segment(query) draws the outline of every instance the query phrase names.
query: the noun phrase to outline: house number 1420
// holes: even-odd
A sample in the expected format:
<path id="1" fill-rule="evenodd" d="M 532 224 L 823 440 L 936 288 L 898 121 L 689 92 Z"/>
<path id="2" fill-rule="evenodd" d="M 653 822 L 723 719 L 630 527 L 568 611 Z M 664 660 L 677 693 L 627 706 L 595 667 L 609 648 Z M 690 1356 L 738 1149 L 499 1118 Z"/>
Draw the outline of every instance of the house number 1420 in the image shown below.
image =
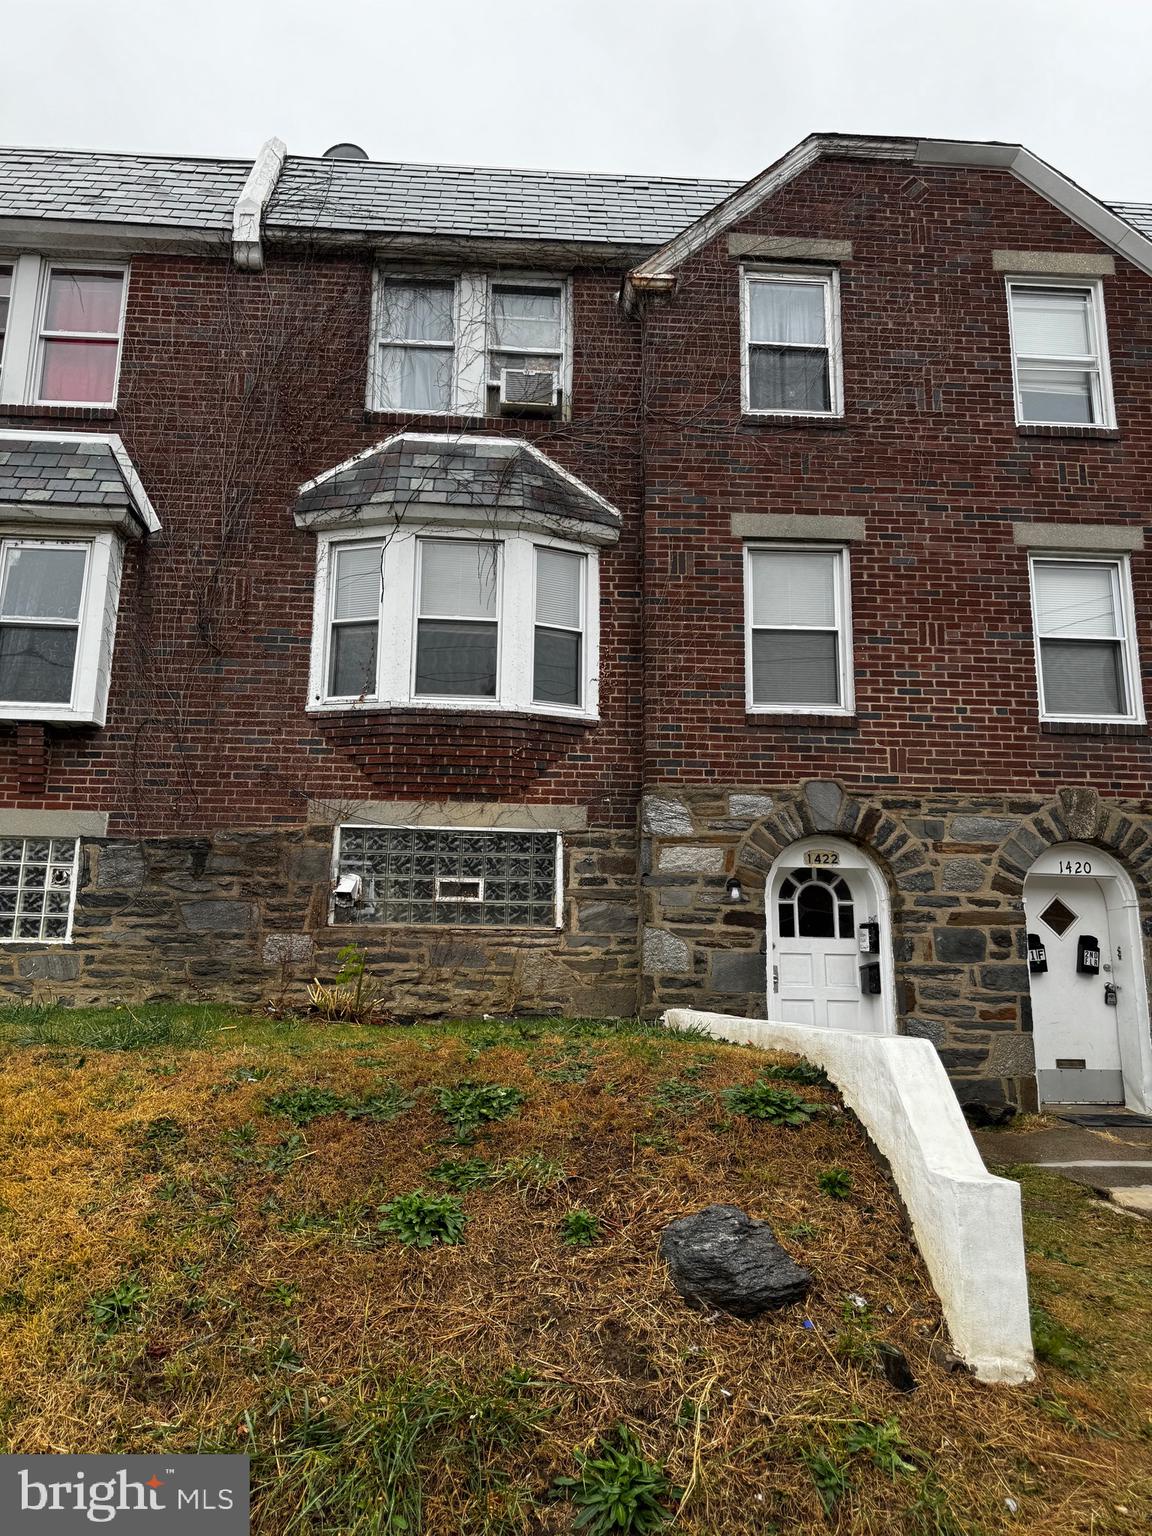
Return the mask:
<path id="1" fill-rule="evenodd" d="M 1092 875 L 1092 864 L 1090 860 L 1074 860 L 1060 859 L 1058 863 L 1058 873 L 1062 875 Z"/>

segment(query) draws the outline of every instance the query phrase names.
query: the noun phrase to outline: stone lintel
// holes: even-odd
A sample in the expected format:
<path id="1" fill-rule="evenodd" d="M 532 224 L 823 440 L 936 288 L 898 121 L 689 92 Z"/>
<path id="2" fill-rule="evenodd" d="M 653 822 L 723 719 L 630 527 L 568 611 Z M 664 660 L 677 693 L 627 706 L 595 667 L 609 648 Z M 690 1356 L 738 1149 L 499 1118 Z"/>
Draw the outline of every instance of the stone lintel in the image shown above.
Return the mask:
<path id="1" fill-rule="evenodd" d="M 728 238 L 729 255 L 736 258 L 764 258 L 776 260 L 815 261 L 822 262 L 846 262 L 852 260 L 853 250 L 851 241 L 785 236 L 770 236 L 751 234 L 730 234 Z"/>
<path id="2" fill-rule="evenodd" d="M 572 831 L 586 831 L 588 823 L 587 807 L 575 805 L 446 801 L 400 801 L 396 802 L 311 800 L 308 805 L 308 822 L 315 824 L 374 824 L 383 826 Z"/>
<path id="3" fill-rule="evenodd" d="M 733 512 L 730 516 L 731 534 L 738 538 L 763 538 L 777 540 L 811 540 L 843 542 L 864 540 L 866 534 L 866 520 L 860 517 L 832 516 L 813 514 L 785 514 Z"/>
<path id="4" fill-rule="evenodd" d="M 1075 551 L 1141 551 L 1145 546 L 1144 528 L 1139 526 L 1091 523 L 1087 524 L 1055 523 L 1014 523 L 1013 528 L 1013 541 L 1018 547 Z"/>
<path id="5" fill-rule="evenodd" d="M 1104 253 L 1021 251 L 994 249 L 992 255 L 993 270 L 1009 274 L 1067 276 L 1110 276 L 1115 274 L 1115 260 L 1112 255 Z"/>
<path id="6" fill-rule="evenodd" d="M 0 835 L 24 837 L 106 837 L 109 813 L 101 811 L 29 810 L 11 808 L 0 810 Z"/>

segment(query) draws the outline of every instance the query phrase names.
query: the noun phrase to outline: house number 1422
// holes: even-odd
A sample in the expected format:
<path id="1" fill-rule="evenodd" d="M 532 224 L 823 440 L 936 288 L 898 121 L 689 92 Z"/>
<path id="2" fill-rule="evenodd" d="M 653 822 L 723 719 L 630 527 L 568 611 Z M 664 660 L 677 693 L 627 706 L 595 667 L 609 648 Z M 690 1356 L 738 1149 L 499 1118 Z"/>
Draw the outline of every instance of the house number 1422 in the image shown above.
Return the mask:
<path id="1" fill-rule="evenodd" d="M 1058 863 L 1058 873 L 1062 875 L 1092 875 L 1092 864 L 1090 860 L 1074 860 L 1060 859 Z"/>

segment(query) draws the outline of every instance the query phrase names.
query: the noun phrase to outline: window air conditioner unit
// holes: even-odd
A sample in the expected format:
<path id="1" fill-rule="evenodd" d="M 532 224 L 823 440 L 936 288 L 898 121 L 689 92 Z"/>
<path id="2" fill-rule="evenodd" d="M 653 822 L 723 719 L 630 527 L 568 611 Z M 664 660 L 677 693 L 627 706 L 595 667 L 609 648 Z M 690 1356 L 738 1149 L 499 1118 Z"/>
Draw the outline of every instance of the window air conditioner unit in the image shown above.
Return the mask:
<path id="1" fill-rule="evenodd" d="M 499 399 L 502 412 L 511 414 L 520 413 L 548 413 L 555 410 L 558 397 L 558 377 L 553 369 L 517 369 L 504 367 L 500 371 Z"/>

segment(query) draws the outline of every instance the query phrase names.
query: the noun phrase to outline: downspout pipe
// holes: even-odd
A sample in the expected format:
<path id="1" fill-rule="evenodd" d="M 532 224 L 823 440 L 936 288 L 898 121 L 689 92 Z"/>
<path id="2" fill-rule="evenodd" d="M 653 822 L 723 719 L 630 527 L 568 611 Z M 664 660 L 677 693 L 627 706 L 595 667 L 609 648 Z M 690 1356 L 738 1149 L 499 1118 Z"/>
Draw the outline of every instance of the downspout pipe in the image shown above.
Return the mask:
<path id="1" fill-rule="evenodd" d="M 264 269 L 264 253 L 262 241 L 262 225 L 265 212 L 279 179 L 286 154 L 286 144 L 274 136 L 262 146 L 255 159 L 234 207 L 232 222 L 232 253 L 234 264 L 241 270 L 258 272 Z"/>

